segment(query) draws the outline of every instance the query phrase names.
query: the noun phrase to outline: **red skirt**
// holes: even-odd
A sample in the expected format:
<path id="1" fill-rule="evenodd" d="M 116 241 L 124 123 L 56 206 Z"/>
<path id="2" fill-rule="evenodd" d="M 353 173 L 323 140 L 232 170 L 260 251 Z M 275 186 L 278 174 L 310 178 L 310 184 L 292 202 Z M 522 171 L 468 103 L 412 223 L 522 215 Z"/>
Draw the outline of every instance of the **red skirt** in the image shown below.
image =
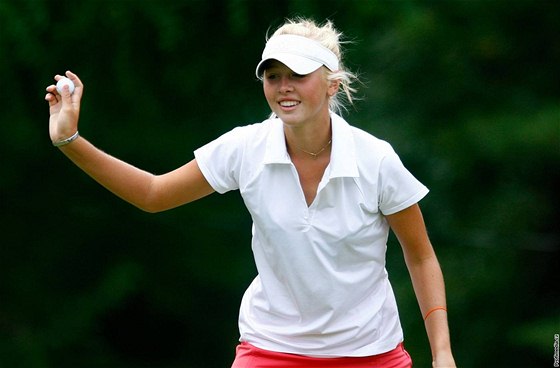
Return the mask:
<path id="1" fill-rule="evenodd" d="M 242 342 L 236 349 L 236 356 L 232 368 L 321 368 L 412 368 L 412 361 L 402 342 L 394 349 L 388 352 L 378 355 L 361 357 L 314 358 L 295 354 L 281 353 L 264 350 L 256 347 L 246 342 Z"/>

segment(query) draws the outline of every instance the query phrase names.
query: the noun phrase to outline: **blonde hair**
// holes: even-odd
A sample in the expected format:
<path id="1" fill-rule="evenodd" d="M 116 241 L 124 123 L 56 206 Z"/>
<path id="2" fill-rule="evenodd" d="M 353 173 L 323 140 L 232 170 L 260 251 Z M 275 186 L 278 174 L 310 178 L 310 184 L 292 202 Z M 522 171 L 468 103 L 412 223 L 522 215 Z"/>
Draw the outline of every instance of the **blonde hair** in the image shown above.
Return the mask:
<path id="1" fill-rule="evenodd" d="M 272 36 L 287 34 L 302 36 L 316 41 L 333 52 L 338 57 L 339 63 L 339 71 L 333 71 L 326 69 L 327 81 L 339 81 L 343 94 L 336 93 L 329 99 L 329 108 L 340 115 L 342 109 L 346 109 L 348 104 L 352 104 L 355 98 L 354 95 L 357 91 L 352 85 L 352 83 L 359 80 L 356 75 L 345 68 L 342 57 L 341 44 L 344 43 L 341 39 L 343 34 L 335 29 L 333 24 L 329 19 L 322 25 L 317 24 L 313 20 L 302 18 L 296 18 L 292 19 L 287 19 L 286 22 L 275 31 Z"/>

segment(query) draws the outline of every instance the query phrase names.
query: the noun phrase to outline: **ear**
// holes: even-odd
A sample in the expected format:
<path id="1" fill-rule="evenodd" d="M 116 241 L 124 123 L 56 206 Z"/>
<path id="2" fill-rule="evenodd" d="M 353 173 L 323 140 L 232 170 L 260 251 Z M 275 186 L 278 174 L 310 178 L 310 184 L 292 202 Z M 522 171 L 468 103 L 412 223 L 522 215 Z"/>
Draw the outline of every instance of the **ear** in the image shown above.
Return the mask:
<path id="1" fill-rule="evenodd" d="M 328 93 L 329 97 L 333 97 L 338 91 L 340 84 L 340 80 L 333 80 L 329 82 L 329 85 L 327 93 Z"/>

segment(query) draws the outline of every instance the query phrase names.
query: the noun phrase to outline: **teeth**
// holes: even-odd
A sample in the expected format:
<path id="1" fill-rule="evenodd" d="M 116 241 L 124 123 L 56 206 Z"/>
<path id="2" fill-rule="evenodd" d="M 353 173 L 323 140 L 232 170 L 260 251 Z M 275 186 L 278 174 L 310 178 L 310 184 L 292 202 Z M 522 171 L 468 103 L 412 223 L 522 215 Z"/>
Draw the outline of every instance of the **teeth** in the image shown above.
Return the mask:
<path id="1" fill-rule="evenodd" d="M 279 104 L 283 107 L 290 107 L 295 106 L 299 104 L 299 102 L 295 101 L 283 101 Z"/>

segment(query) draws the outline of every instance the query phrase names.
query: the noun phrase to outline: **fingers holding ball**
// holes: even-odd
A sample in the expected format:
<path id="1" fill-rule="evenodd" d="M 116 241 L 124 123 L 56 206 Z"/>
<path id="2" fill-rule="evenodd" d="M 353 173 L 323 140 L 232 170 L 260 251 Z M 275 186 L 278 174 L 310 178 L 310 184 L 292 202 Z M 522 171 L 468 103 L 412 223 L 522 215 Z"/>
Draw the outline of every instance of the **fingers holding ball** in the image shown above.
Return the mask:
<path id="1" fill-rule="evenodd" d="M 63 77 L 59 79 L 56 85 L 56 88 L 59 94 L 62 94 L 64 86 L 68 86 L 70 94 L 72 94 L 74 92 L 75 88 L 75 86 L 72 80 L 66 77 Z"/>
<path id="2" fill-rule="evenodd" d="M 55 105 L 62 100 L 62 93 L 65 86 L 68 86 L 68 91 L 70 95 L 78 93 L 80 98 L 83 90 L 83 85 L 77 75 L 67 70 L 66 76 L 62 75 L 55 75 L 54 77 L 56 84 L 49 85 L 46 89 L 47 94 L 46 94 L 45 98 L 51 105 Z"/>

